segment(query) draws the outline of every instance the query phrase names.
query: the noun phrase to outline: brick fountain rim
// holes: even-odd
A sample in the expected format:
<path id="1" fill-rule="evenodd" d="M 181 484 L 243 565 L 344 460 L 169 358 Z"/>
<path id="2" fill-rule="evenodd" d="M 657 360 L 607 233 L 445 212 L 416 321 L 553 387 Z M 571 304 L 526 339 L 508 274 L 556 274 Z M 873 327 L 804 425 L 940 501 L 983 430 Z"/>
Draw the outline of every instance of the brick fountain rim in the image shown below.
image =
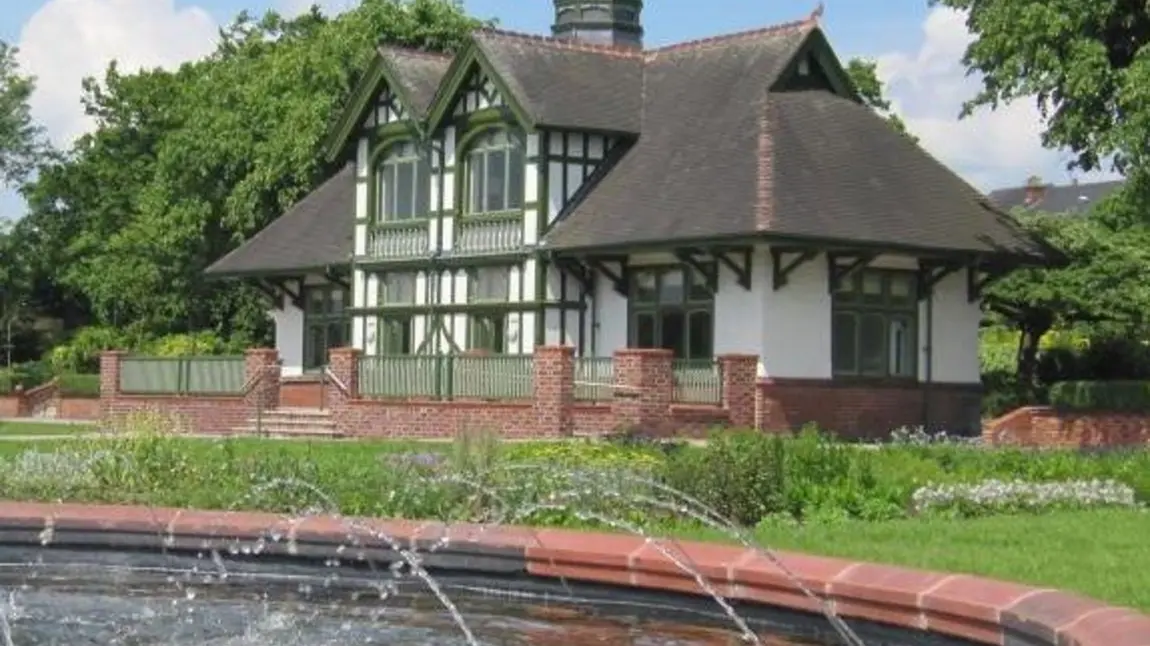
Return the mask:
<path id="1" fill-rule="evenodd" d="M 648 540 L 637 536 L 552 529 L 316 516 L 293 519 L 270 513 L 192 510 L 128 506 L 9 502 L 0 501 L 0 545 L 72 547 L 198 551 L 262 542 L 264 553 L 317 558 L 333 557 L 347 545 L 352 525 L 363 528 L 364 547 L 373 561 L 395 561 L 395 553 L 366 538 L 367 530 L 387 533 L 401 544 L 420 547 L 448 538 L 447 546 L 423 558 L 426 569 L 464 570 L 477 575 L 520 576 L 535 580 L 561 580 L 639 590 L 703 596 L 695 580 Z M 949 574 L 778 551 L 780 562 L 814 592 L 824 595 L 840 617 L 947 636 L 982 644 L 1028 643 L 1055 646 L 1150 646 L 1150 615 L 1065 592 L 959 574 Z M 807 613 L 819 611 L 815 602 L 798 590 L 775 564 L 757 552 L 736 546 L 669 540 L 662 545 L 689 561 L 723 596 L 733 601 Z M 265 542 L 273 534 L 284 537 L 279 542 Z"/>

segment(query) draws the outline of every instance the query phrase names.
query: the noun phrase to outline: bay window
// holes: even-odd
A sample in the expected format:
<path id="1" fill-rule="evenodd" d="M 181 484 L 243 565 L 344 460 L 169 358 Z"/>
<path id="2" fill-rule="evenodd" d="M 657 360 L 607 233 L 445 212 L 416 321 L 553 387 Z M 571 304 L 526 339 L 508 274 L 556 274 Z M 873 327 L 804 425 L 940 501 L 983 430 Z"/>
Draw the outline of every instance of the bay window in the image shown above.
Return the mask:
<path id="1" fill-rule="evenodd" d="M 711 359 L 713 354 L 714 328 L 714 296 L 703 275 L 688 266 L 633 269 L 629 302 L 630 315 L 628 335 L 630 347 L 671 349 L 678 359 Z"/>
<path id="2" fill-rule="evenodd" d="M 834 375 L 855 376 L 912 378 L 917 375 L 917 333 L 918 303 L 915 273 L 906 271 L 866 269 L 845 277 L 833 294 L 832 343 L 832 363 Z"/>

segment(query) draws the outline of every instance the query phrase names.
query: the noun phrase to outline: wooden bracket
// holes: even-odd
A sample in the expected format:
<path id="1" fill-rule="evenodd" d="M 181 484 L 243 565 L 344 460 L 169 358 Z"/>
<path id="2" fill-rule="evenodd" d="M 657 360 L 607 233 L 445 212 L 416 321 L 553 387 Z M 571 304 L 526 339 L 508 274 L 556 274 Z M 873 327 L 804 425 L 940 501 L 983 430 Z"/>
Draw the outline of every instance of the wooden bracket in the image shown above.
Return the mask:
<path id="1" fill-rule="evenodd" d="M 345 289 L 351 289 L 351 284 L 347 279 L 340 275 L 331 268 L 327 268 L 324 272 L 325 279 L 334 284 Z"/>
<path id="2" fill-rule="evenodd" d="M 701 255 L 698 250 L 690 249 L 682 249 L 675 251 L 675 255 L 680 261 L 689 266 L 703 276 L 707 287 L 713 295 L 718 292 L 718 270 L 717 266 L 700 259 L 697 255 Z"/>
<path id="3" fill-rule="evenodd" d="M 715 249 L 711 251 L 712 255 L 721 263 L 734 273 L 738 284 L 746 290 L 750 290 L 752 285 L 753 259 L 753 251 L 751 246 L 737 249 Z"/>
<path id="4" fill-rule="evenodd" d="M 790 274 L 804 264 L 814 259 L 817 255 L 817 251 L 806 249 L 794 249 L 771 247 L 770 251 L 772 258 L 772 276 L 773 290 L 777 291 L 787 285 Z"/>
<path id="5" fill-rule="evenodd" d="M 867 254 L 827 253 L 828 271 L 828 290 L 832 293 L 838 290 L 842 282 L 860 269 L 866 266 L 876 258 L 877 254 L 865 253 Z M 839 262 L 846 259 L 846 263 Z"/>
<path id="6" fill-rule="evenodd" d="M 580 285 L 585 296 L 593 293 L 594 277 L 594 271 L 575 258 L 570 258 L 558 257 L 554 260 L 559 267 L 573 276 Z"/>
<path id="7" fill-rule="evenodd" d="M 629 296 L 629 266 L 628 268 L 626 257 L 620 257 L 616 258 L 588 258 L 587 263 L 597 271 L 605 276 L 610 280 L 615 291 L 625 297 Z M 617 272 L 608 267 L 606 263 L 613 261 L 619 263 L 619 271 Z"/>
<path id="8" fill-rule="evenodd" d="M 1011 271 L 1004 267 L 983 265 L 973 263 L 967 266 L 967 299 L 969 303 L 974 303 L 981 299 L 985 289 L 994 282 L 1006 276 Z"/>
<path id="9" fill-rule="evenodd" d="M 944 278 L 962 269 L 963 264 L 955 262 L 938 262 L 920 261 L 917 276 L 917 296 L 920 301 L 932 294 L 935 286 Z"/>
<path id="10" fill-rule="evenodd" d="M 258 279 L 252 283 L 256 289 L 269 298 L 274 309 L 279 310 L 283 310 L 283 292 L 263 279 Z"/>
<path id="11" fill-rule="evenodd" d="M 302 295 L 302 290 L 297 290 L 293 291 L 288 285 L 288 281 L 282 278 L 272 278 L 267 281 L 288 296 L 291 301 L 297 308 L 304 309 L 304 305 Z M 302 284 L 302 279 L 299 280 Z"/>

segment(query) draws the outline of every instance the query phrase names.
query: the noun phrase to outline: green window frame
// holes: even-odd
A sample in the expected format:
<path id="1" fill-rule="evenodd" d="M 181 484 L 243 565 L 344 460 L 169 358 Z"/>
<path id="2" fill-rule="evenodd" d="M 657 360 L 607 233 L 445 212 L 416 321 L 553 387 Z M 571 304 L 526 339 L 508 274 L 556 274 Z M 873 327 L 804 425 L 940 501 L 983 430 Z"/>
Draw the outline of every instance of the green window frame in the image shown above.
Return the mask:
<path id="1" fill-rule="evenodd" d="M 514 129 L 500 127 L 490 129 L 479 135 L 468 145 L 465 159 L 466 169 L 464 193 L 467 215 L 487 215 L 521 211 L 524 207 L 525 175 L 525 153 L 522 133 Z"/>
<path id="2" fill-rule="evenodd" d="M 485 351 L 494 354 L 504 354 L 507 348 L 506 344 L 508 313 L 504 312 L 488 311 L 490 312 L 473 313 L 468 318 L 468 349 Z"/>
<path id="3" fill-rule="evenodd" d="M 376 354 L 381 355 L 408 355 L 414 352 L 413 336 L 414 318 L 410 311 L 385 312 L 377 318 Z M 381 308 L 396 307 L 409 307 L 416 304 L 417 274 L 413 272 L 387 272 L 378 276 L 378 303 Z"/>
<path id="4" fill-rule="evenodd" d="M 350 290 L 332 285 L 322 286 L 307 286 L 303 287 L 304 309 L 304 346 L 303 367 L 305 371 L 319 370 L 328 364 L 328 354 L 331 349 L 348 346 L 351 341 L 351 320 L 345 309 L 350 304 Z"/>
<path id="5" fill-rule="evenodd" d="M 414 142 L 406 141 L 391 145 L 383 154 L 383 160 L 376 166 L 375 209 L 377 222 L 400 222 L 424 219 L 430 216 L 430 199 L 431 179 L 430 166 L 426 158 Z"/>
<path id="6" fill-rule="evenodd" d="M 918 349 L 918 304 L 917 275 L 912 271 L 876 269 L 863 269 L 843 279 L 832 295 L 832 367 L 834 376 L 917 379 Z"/>
<path id="7" fill-rule="evenodd" d="M 473 268 L 468 273 L 468 303 L 477 305 L 490 304 L 494 309 L 471 313 L 468 318 L 467 348 L 471 350 L 481 350 L 497 354 L 506 353 L 506 342 L 508 318 L 508 311 L 497 309 L 510 301 L 511 267 L 504 265 L 493 265 Z"/>
<path id="8" fill-rule="evenodd" d="M 632 269 L 630 285 L 628 327 L 628 346 L 640 348 L 665 348 L 673 351 L 676 359 L 712 359 L 714 352 L 714 294 L 704 275 L 689 266 L 665 266 Z"/>

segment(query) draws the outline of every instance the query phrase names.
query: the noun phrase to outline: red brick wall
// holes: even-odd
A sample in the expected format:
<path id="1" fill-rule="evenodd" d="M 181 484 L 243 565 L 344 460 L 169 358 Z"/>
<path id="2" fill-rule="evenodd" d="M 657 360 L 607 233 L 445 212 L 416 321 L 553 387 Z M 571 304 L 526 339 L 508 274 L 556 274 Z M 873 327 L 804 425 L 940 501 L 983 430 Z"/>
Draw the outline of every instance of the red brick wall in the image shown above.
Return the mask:
<path id="1" fill-rule="evenodd" d="M 96 398 L 61 397 L 55 380 L 25 391 L 19 391 L 0 397 L 0 418 L 45 417 L 60 419 L 83 420 L 97 420 L 100 416 L 100 400 Z"/>
<path id="2" fill-rule="evenodd" d="M 902 427 L 923 427 L 952 434 L 976 435 L 979 431 L 981 386 L 977 384 L 932 384 L 928 386 L 917 382 L 876 382 L 781 379 L 766 379 L 759 382 L 759 427 L 766 429 L 795 429 L 807 423 L 815 423 L 821 428 L 849 438 L 870 439 L 885 438 L 892 430 Z"/>
<path id="3" fill-rule="evenodd" d="M 1053 448 L 1102 448 L 1128 446 L 1140 446 L 1150 444 L 1150 415 L 1129 413 L 1064 411 L 1044 406 L 1020 408 L 986 424 L 983 429 L 982 438 L 988 444 L 1004 446 L 1019 446 Z"/>
<path id="4" fill-rule="evenodd" d="M 130 397 L 118 393 L 118 353 L 109 353 L 102 365 L 102 397 L 105 414 L 112 415 L 139 408 L 162 408 L 186 417 L 190 425 L 204 432 L 222 432 L 242 425 L 259 406 L 317 406 L 320 400 L 331 411 L 337 432 L 345 435 L 402 438 L 443 438 L 473 430 L 492 430 L 509 437 L 561 437 L 630 431 L 663 436 L 698 436 L 716 427 L 735 426 L 774 430 L 797 427 L 807 422 L 853 437 L 883 437 L 896 427 L 924 425 L 924 411 L 933 425 L 952 432 L 971 428 L 978 416 L 978 386 L 936 384 L 927 389 L 918 384 L 870 384 L 788 380 L 758 381 L 756 356 L 730 355 L 719 357 L 723 402 L 713 405 L 675 403 L 672 355 L 667 350 L 623 349 L 614 356 L 614 394 L 607 402 L 574 401 L 574 355 L 571 347 L 537 347 L 534 366 L 535 397 L 529 400 L 500 402 L 384 400 L 361 397 L 358 385 L 360 352 L 350 347 L 332 350 L 329 363 L 330 376 L 318 382 L 280 381 L 278 360 L 273 350 L 251 350 L 246 357 L 250 389 L 242 398 Z M 256 379 L 264 371 L 275 378 Z M 929 398 L 930 410 L 925 412 L 922 404 Z"/>
<path id="5" fill-rule="evenodd" d="M 319 378 L 284 378 L 280 384 L 279 407 L 318 408 L 324 406 L 323 397 L 323 384 Z"/>

